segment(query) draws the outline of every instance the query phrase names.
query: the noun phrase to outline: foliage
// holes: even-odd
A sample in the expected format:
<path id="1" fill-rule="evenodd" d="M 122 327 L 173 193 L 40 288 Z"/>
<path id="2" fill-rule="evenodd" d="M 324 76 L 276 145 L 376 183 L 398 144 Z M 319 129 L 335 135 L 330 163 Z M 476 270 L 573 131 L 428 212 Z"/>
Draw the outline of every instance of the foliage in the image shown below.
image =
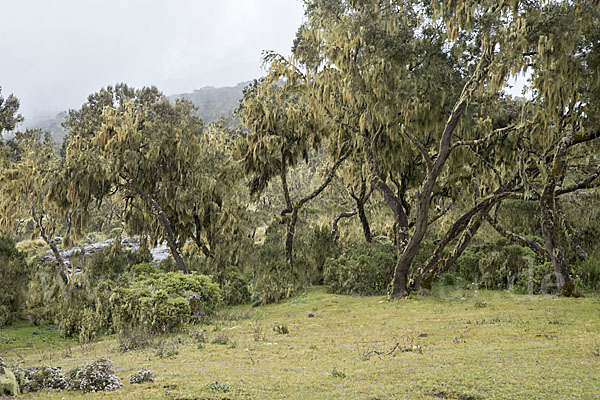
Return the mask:
<path id="1" fill-rule="evenodd" d="M 49 389 L 60 390 L 64 390 L 69 387 L 69 383 L 59 367 L 57 368 L 49 366 L 44 366 L 26 370 L 26 376 L 27 382 L 22 389 L 27 392 L 36 392 Z"/>
<path id="2" fill-rule="evenodd" d="M 539 264 L 540 260 L 536 260 L 536 255 L 530 249 L 508 243 L 506 239 L 501 239 L 496 241 L 472 246 L 464 252 L 449 272 L 458 276 L 468 283 L 472 282 L 487 289 L 507 289 L 516 284 L 520 290 L 526 291 L 528 278 L 525 277 L 530 269 Z M 539 290 L 541 282 L 535 274 L 534 285 Z M 546 274 L 551 273 L 551 269 L 547 269 Z"/>
<path id="3" fill-rule="evenodd" d="M 347 247 L 338 258 L 327 258 L 324 267 L 324 281 L 334 293 L 360 295 L 380 295 L 386 293 L 396 264 L 396 250 L 393 244 L 373 242 L 375 243 L 363 243 Z"/>
<path id="4" fill-rule="evenodd" d="M 45 307 L 53 308 L 57 306 L 57 317 L 60 328 L 64 335 L 69 336 L 78 335 L 81 342 L 86 343 L 94 340 L 99 332 L 114 332 L 114 327 L 112 321 L 111 309 L 109 305 L 109 298 L 116 284 L 113 280 L 117 280 L 135 264 L 147 260 L 148 255 L 142 251 L 134 252 L 124 249 L 119 246 L 112 246 L 100 250 L 88 257 L 80 254 L 71 260 L 82 270 L 73 275 L 68 286 L 57 284 L 56 278 L 52 279 L 52 276 L 40 275 L 39 285 L 46 295 L 56 291 L 43 305 L 41 298 L 36 301 L 40 304 L 38 312 L 43 313 Z"/>
<path id="5" fill-rule="evenodd" d="M 249 288 L 249 278 L 248 274 L 244 274 L 234 267 L 231 267 L 225 274 L 223 281 L 220 285 L 224 303 L 230 305 L 235 305 L 247 303 L 250 301 L 251 296 Z"/>
<path id="6" fill-rule="evenodd" d="M 194 273 L 188 274 L 182 274 L 178 272 L 161 273 L 146 275 L 132 275 L 121 278 L 119 286 L 113 288 L 114 294 L 107 300 L 115 330 L 119 332 L 133 325 L 143 325 L 152 332 L 161 333 L 174 331 L 189 320 L 190 312 L 188 301 L 190 295 L 194 293 L 199 296 L 205 312 L 210 315 L 214 313 L 221 300 L 220 288 L 207 276 Z"/>
<path id="7" fill-rule="evenodd" d="M 253 305 L 268 304 L 290 297 L 296 293 L 304 284 L 299 273 L 295 270 L 291 270 L 284 260 L 265 260 L 263 264 L 258 265 L 253 272 L 254 274 L 249 284 L 249 288 L 251 295 L 251 301 Z"/>
<path id="8" fill-rule="evenodd" d="M 28 293 L 28 285 L 31 278 L 31 265 L 27 263 L 24 253 L 19 252 L 16 248 L 13 240 L 7 237 L 0 237 L 0 275 L 4 283 L 2 292 L 0 290 L 0 327 L 15 321 L 19 315 L 19 313 L 25 309 L 25 305 Z"/>
<path id="9" fill-rule="evenodd" d="M 100 282 L 104 280 L 115 280 L 120 276 L 125 273 L 133 266 L 144 263 L 148 263 L 152 260 L 152 256 L 148 252 L 140 251 L 130 251 L 122 249 L 118 246 L 112 246 L 94 253 L 85 259 L 85 272 L 89 280 L 95 282 Z M 119 236 L 116 240 L 120 240 Z"/>
<path id="10" fill-rule="evenodd" d="M 85 393 L 103 391 L 110 391 L 115 390 L 123 386 L 115 373 L 111 360 L 105 357 L 76 368 L 67 373 L 68 386 L 69 390 L 80 390 Z"/>
<path id="11" fill-rule="evenodd" d="M 595 252 L 590 254 L 587 259 L 575 265 L 573 270 L 573 274 L 578 277 L 581 284 L 585 289 L 593 291 L 600 291 L 600 253 Z"/>
<path id="12" fill-rule="evenodd" d="M 19 100 L 13 95 L 9 95 L 6 99 L 2 96 L 0 86 L 0 138 L 4 131 L 10 131 L 14 129 L 17 124 L 23 121 L 23 117 L 17 113 L 20 106 Z"/>
<path id="13" fill-rule="evenodd" d="M 152 371 L 150 369 L 144 368 L 137 372 L 136 372 L 130 376 L 129 381 L 130 384 L 138 384 L 148 382 L 154 382 L 154 379 L 152 375 Z"/>

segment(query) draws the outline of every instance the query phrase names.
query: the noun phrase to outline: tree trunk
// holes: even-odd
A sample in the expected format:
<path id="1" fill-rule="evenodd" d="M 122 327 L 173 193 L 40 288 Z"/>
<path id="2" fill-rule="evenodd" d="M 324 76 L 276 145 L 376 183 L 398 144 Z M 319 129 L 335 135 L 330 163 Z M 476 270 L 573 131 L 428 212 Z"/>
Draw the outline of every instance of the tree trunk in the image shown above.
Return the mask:
<path id="1" fill-rule="evenodd" d="M 555 187 L 552 183 L 553 179 L 549 178 L 550 183 L 546 185 L 540 199 L 542 233 L 544 240 L 547 254 L 552 263 L 556 280 L 557 288 L 558 293 L 567 296 L 571 296 L 574 291 L 574 285 L 570 279 L 569 266 L 568 262 L 559 246 L 555 231 L 554 222 L 554 191 Z"/>
<path id="2" fill-rule="evenodd" d="M 343 218 L 349 218 L 354 216 L 358 213 L 354 210 L 350 212 L 343 212 L 337 215 L 334 219 L 332 225 L 332 236 L 334 240 L 338 240 L 339 238 L 339 231 L 338 227 L 339 221 Z"/>
<path id="3" fill-rule="evenodd" d="M 370 229 L 369 222 L 366 215 L 365 211 L 364 202 L 357 202 L 357 210 L 360 222 L 361 222 L 362 227 L 365 239 L 368 243 L 372 242 L 372 235 Z"/>
<path id="4" fill-rule="evenodd" d="M 556 280 L 557 290 L 560 295 L 568 296 L 576 296 L 578 294 L 570 277 L 569 264 L 559 246 L 555 230 L 555 191 L 558 184 L 563 180 L 566 169 L 566 162 L 564 159 L 567 148 L 574 142 L 575 132 L 565 135 L 560 141 L 556 149 L 552 165 L 547 177 L 543 192 L 540 198 L 540 218 L 542 234 L 548 256 L 552 262 Z"/>
<path id="5" fill-rule="evenodd" d="M 32 210 L 32 216 L 34 220 L 42 238 L 45 242 L 50 248 L 55 258 L 58 265 L 61 278 L 65 284 L 68 284 L 68 277 L 66 273 L 66 267 L 63 259 L 56 245 L 50 236 L 49 237 L 43 225 L 42 216 L 38 216 L 36 210 L 35 206 L 32 202 L 31 212 Z"/>
<path id="6" fill-rule="evenodd" d="M 291 216 L 287 222 L 286 245 L 285 252 L 286 262 L 291 269 L 293 269 L 294 265 L 293 244 L 295 231 L 295 227 L 297 220 L 298 208 L 293 208 Z"/>
<path id="7" fill-rule="evenodd" d="M 172 256 L 179 270 L 186 274 L 189 272 L 177 245 L 176 239 L 169 220 L 167 216 L 157 202 L 152 197 L 148 195 L 136 184 L 132 182 L 132 185 L 144 200 L 149 203 L 152 208 L 158 213 L 160 223 L 163 228 L 163 231 Z"/>

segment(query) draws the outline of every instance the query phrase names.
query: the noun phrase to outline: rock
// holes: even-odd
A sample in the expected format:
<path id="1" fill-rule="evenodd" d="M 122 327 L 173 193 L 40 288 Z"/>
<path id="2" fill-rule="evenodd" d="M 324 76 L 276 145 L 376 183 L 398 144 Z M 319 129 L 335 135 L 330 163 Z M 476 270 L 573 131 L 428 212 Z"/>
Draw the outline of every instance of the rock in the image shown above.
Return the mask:
<path id="1" fill-rule="evenodd" d="M 314 312 L 310 312 L 307 314 L 308 318 L 312 318 L 315 317 L 316 314 Z"/>
<path id="2" fill-rule="evenodd" d="M 420 334 L 419 335 L 420 338 L 428 337 L 428 334 L 426 333 L 422 333 Z"/>
<path id="3" fill-rule="evenodd" d="M 20 393 L 18 384 L 15 376 L 11 370 L 4 366 L 0 366 L 0 396 L 15 396 Z"/>

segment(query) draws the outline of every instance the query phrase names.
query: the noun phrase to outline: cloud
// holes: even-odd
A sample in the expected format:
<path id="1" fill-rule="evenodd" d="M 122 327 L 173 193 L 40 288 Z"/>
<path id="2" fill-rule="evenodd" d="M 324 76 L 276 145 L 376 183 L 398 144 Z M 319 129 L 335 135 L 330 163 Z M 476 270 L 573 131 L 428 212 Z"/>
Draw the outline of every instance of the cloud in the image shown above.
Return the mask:
<path id="1" fill-rule="evenodd" d="M 117 82 L 126 82 L 133 86 L 156 85 L 167 94 L 185 92 L 207 85 L 216 86 L 232 85 L 261 75 L 261 50 L 289 51 L 295 33 L 302 20 L 303 10 L 300 0 L 67 0 L 22 0 L 4 4 L 0 24 L 0 84 L 5 94 L 14 93 L 21 101 L 21 110 L 27 119 L 40 114 L 49 115 L 65 109 L 79 107 L 90 93 Z"/>

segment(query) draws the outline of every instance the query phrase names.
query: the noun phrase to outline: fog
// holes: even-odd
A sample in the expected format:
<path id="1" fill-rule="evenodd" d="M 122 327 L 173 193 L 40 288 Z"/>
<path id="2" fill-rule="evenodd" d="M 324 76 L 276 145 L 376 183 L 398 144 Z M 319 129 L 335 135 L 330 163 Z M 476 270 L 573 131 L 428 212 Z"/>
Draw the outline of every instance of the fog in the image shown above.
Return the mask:
<path id="1" fill-rule="evenodd" d="M 51 116 L 62 110 L 79 107 L 88 95 L 105 86 L 123 81 L 135 87 L 155 85 L 167 94 L 187 92 L 205 86 L 232 86 L 239 82 L 259 77 L 262 73 L 261 56 L 263 50 L 272 50 L 287 54 L 303 15 L 302 2 L 297 0 L 56 0 L 21 0 L 17 1 L 3 1 L 0 17 L 0 84 L 3 96 L 13 93 L 21 100 L 21 112 L 29 123 Z"/>

